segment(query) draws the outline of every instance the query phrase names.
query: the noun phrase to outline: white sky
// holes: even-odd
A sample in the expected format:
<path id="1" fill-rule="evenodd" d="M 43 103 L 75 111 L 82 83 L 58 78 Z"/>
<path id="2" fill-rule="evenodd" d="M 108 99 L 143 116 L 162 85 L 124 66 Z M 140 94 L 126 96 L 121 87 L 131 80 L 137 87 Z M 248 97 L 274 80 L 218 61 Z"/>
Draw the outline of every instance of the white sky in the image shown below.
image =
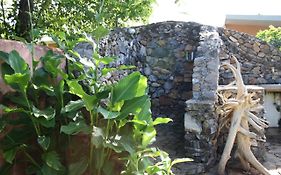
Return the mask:
<path id="1" fill-rule="evenodd" d="M 225 14 L 248 15 L 281 15 L 281 0 L 179 0 L 179 4 L 174 4 L 175 0 L 157 0 L 157 4 L 155 4 L 152 16 L 150 18 L 150 23 L 170 20 L 183 21 L 193 21 L 198 22 L 204 24 L 218 26 L 224 26 Z"/>

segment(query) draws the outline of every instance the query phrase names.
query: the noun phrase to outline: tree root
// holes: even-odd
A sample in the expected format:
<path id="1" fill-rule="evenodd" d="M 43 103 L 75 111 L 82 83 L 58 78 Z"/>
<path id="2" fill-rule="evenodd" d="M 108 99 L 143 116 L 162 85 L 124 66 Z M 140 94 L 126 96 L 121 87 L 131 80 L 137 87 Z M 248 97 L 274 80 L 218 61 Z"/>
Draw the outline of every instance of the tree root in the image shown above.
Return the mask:
<path id="1" fill-rule="evenodd" d="M 258 117 L 252 112 L 257 105 L 260 100 L 256 97 L 254 101 L 255 93 L 249 93 L 244 83 L 242 78 L 240 65 L 236 58 L 234 58 L 236 64 L 236 68 L 228 63 L 225 63 L 221 66 L 224 66 L 232 71 L 234 75 L 237 88 L 237 94 L 235 98 L 232 97 L 228 94 L 218 93 L 219 102 L 223 103 L 219 106 L 217 111 L 219 115 L 220 121 L 218 133 L 223 127 L 226 127 L 230 123 L 229 133 L 226 142 L 219 164 L 218 169 L 218 175 L 225 175 L 225 168 L 227 163 L 231 156 L 230 156 L 233 146 L 236 140 L 237 145 L 237 149 L 236 154 L 240 160 L 243 165 L 245 169 L 249 170 L 251 164 L 255 168 L 261 173 L 265 175 L 270 175 L 269 171 L 257 160 L 251 150 L 252 140 L 259 140 L 259 136 L 264 136 L 264 128 L 268 127 L 268 124 L 265 120 Z M 249 130 L 249 124 L 256 130 L 258 134 L 254 133 Z M 224 87 L 229 87 L 230 85 L 234 85 L 234 82 L 229 85 Z"/>

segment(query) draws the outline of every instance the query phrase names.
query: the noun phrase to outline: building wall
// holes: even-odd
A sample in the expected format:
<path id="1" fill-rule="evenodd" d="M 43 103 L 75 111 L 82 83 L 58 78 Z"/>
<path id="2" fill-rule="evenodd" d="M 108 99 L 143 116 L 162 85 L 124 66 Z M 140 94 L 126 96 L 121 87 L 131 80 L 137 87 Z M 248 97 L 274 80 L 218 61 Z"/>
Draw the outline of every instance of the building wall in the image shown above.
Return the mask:
<path id="1" fill-rule="evenodd" d="M 237 24 L 225 24 L 225 28 L 228 29 L 235 30 L 237 31 L 246 33 L 254 36 L 261 30 L 269 29 L 268 28 L 268 26 L 256 25 L 249 25 L 245 24 L 241 25 Z"/>

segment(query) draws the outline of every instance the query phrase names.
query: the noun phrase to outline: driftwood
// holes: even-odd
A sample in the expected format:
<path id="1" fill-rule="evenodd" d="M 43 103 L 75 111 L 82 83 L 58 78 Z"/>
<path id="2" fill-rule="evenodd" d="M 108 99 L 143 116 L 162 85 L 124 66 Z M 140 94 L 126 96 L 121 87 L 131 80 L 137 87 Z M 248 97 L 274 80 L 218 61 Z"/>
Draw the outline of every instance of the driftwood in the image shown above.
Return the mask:
<path id="1" fill-rule="evenodd" d="M 236 141 L 237 147 L 236 154 L 240 160 L 243 166 L 247 170 L 249 170 L 251 164 L 255 168 L 261 173 L 265 175 L 270 175 L 269 171 L 258 161 L 254 155 L 251 150 L 252 141 L 259 140 L 264 140 L 264 129 L 268 126 L 267 122 L 263 119 L 258 117 L 253 113 L 259 102 L 259 98 L 255 97 L 256 93 L 249 93 L 243 81 L 241 74 L 240 64 L 234 56 L 236 67 L 228 63 L 223 63 L 222 66 L 226 68 L 231 70 L 234 75 L 235 81 L 227 86 L 231 86 L 236 85 L 237 89 L 237 95 L 233 98 L 230 94 L 224 93 L 218 93 L 218 97 L 222 104 L 218 108 L 218 112 L 220 119 L 219 130 L 225 127 L 229 126 L 229 131 L 225 146 L 218 166 L 218 175 L 225 175 L 225 169 L 227 162 L 231 157 L 230 155 L 234 144 Z M 254 128 L 255 132 L 250 131 L 249 124 Z"/>

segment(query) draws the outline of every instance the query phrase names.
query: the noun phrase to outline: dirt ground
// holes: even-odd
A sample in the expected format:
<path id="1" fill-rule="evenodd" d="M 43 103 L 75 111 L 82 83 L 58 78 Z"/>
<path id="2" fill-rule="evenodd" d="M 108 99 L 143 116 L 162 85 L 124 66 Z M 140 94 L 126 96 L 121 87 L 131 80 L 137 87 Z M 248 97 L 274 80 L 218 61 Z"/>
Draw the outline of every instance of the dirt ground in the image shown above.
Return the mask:
<path id="1" fill-rule="evenodd" d="M 271 175 L 281 175 L 281 128 L 270 128 L 266 130 L 267 141 L 265 145 L 266 149 L 266 151 L 265 155 L 264 159 L 266 159 L 261 163 L 270 171 Z M 228 169 L 228 175 L 261 175 L 254 169 L 252 169 L 251 172 L 243 172 L 240 168 L 236 166 L 235 168 L 235 166 Z"/>

